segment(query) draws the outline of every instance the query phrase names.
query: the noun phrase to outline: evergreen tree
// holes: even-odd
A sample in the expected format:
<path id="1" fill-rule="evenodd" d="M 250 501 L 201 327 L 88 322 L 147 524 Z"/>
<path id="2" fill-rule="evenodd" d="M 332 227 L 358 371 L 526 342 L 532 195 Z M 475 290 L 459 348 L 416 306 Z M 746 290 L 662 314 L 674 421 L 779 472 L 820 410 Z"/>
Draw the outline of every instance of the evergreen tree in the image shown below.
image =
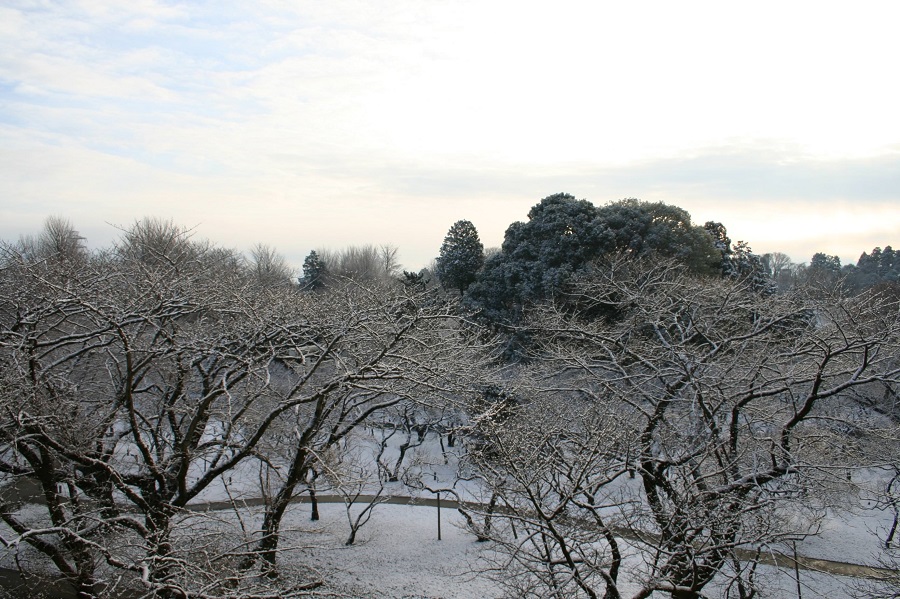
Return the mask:
<path id="1" fill-rule="evenodd" d="M 840 270 L 840 261 L 839 257 L 825 254 L 821 252 L 819 252 L 813 255 L 810 265 L 811 268 L 821 268 L 825 270 L 835 271 L 836 272 Z"/>
<path id="2" fill-rule="evenodd" d="M 754 253 L 748 243 L 743 241 L 738 241 L 734 248 L 729 259 L 730 265 L 730 272 L 725 275 L 734 278 L 749 281 L 753 290 L 759 293 L 770 294 L 777 292 L 777 285 L 769 273 L 761 256 Z"/>
<path id="3" fill-rule="evenodd" d="M 714 244 L 719 251 L 723 253 L 723 255 L 731 255 L 731 241 L 727 234 L 727 228 L 720 222 L 712 221 L 708 221 L 704 224 L 704 228 L 713 238 Z"/>
<path id="4" fill-rule="evenodd" d="M 400 281 L 406 288 L 417 291 L 424 291 L 427 287 L 429 280 L 427 276 L 427 271 L 424 269 L 417 273 L 415 272 L 403 270 L 402 275 L 399 279 Z"/>
<path id="5" fill-rule="evenodd" d="M 889 244 L 883 250 L 879 247 L 875 247 L 871 253 L 863 252 L 855 267 L 849 269 L 847 280 L 848 287 L 855 293 L 876 285 L 900 282 L 900 252 L 896 252 Z"/>
<path id="6" fill-rule="evenodd" d="M 883 278 L 890 281 L 897 281 L 900 277 L 900 255 L 889 244 L 882 252 L 879 267 L 879 275 Z"/>
<path id="7" fill-rule="evenodd" d="M 704 228 L 693 224 L 689 213 L 682 208 L 662 202 L 645 202 L 632 197 L 599 208 L 598 213 L 603 225 L 612 236 L 613 247 L 608 251 L 618 251 L 634 256 L 649 254 L 675 258 L 696 274 L 711 275 L 716 273 L 719 266 L 720 254 Z"/>
<path id="8" fill-rule="evenodd" d="M 484 262 L 484 249 L 475 227 L 470 221 L 460 220 L 455 223 L 448 232 L 440 249 L 440 254 L 436 262 L 437 267 L 436 274 L 444 287 L 458 289 L 461 295 L 475 281 L 477 274 Z"/>
<path id="9" fill-rule="evenodd" d="M 841 270 L 841 262 L 839 257 L 835 255 L 828 255 L 822 252 L 818 252 L 813 255 L 810 264 L 810 269 L 822 273 L 835 276 L 839 275 Z"/>
<path id="10" fill-rule="evenodd" d="M 744 241 L 738 241 L 733 247 L 731 240 L 728 236 L 727 229 L 721 222 L 707 221 L 703 228 L 711 238 L 716 249 L 721 256 L 720 270 L 723 277 L 750 281 L 754 290 L 761 293 L 775 293 L 777 286 L 767 263 L 772 260 L 752 252 L 750 245 Z"/>
<path id="11" fill-rule="evenodd" d="M 723 257 L 704 228 L 692 224 L 689 213 L 680 208 L 659 202 L 653 203 L 630 199 L 614 202 L 599 208 L 586 200 L 579 200 L 570 194 L 560 193 L 545 198 L 528 212 L 528 222 L 515 222 L 507 229 L 501 252 L 487 261 L 477 280 L 467 291 L 467 302 L 490 320 L 496 322 L 516 322 L 526 304 L 555 298 L 574 276 L 589 269 L 591 262 L 603 256 L 619 252 L 633 257 L 649 254 L 672 257 L 687 265 L 692 272 L 699 274 L 713 274 L 718 271 Z"/>
<path id="12" fill-rule="evenodd" d="M 711 221 L 707 221 L 703 227 L 712 238 L 715 246 L 722 256 L 721 265 L 721 271 L 724 276 L 731 276 L 733 273 L 732 253 L 731 240 L 728 236 L 726 227 L 721 222 Z"/>
<path id="13" fill-rule="evenodd" d="M 316 251 L 313 249 L 305 259 L 303 265 L 303 275 L 299 282 L 304 289 L 311 290 L 321 289 L 325 284 L 327 276 L 327 268 L 324 262 L 320 258 Z"/>

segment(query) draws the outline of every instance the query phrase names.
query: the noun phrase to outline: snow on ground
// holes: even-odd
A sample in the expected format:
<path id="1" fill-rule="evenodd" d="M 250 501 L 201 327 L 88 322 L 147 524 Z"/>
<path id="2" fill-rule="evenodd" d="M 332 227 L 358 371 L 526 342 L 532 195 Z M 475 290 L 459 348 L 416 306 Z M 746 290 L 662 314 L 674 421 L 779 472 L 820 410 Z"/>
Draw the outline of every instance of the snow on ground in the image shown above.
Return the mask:
<path id="1" fill-rule="evenodd" d="M 361 530 L 356 547 L 343 547 L 348 528 L 342 505 L 321 506 L 324 522 L 329 523 L 330 543 L 311 555 L 320 568 L 334 567 L 337 580 L 358 586 L 356 597 L 425 597 L 458 598 L 499 596 L 503 590 L 478 571 L 485 569 L 490 550 L 489 545 L 476 543 L 472 535 L 460 529 L 461 517 L 452 509 L 442 510 L 444 541 L 436 541 L 436 508 L 380 505 L 376 507 L 372 521 Z M 863 564 L 875 564 L 879 541 L 873 531 L 882 530 L 890 523 L 890 514 L 865 501 L 847 501 L 856 507 L 844 513 L 829 513 L 819 533 L 796 541 L 799 555 Z M 410 459 L 417 462 L 426 482 L 434 488 L 452 486 L 465 499 L 478 500 L 482 494 L 474 481 L 455 482 L 457 449 L 451 452 L 446 465 L 436 439 L 431 434 L 425 444 L 411 452 Z M 800 587 L 804 597 L 850 597 L 857 580 L 804 570 L 800 570 Z M 761 566 L 758 574 L 765 590 L 760 596 L 776 599 L 797 597 L 797 583 L 793 570 Z M 430 493 L 417 493 L 398 484 L 389 494 L 409 494 L 430 497 Z M 302 523 L 308 507 L 292 510 L 296 525 L 309 526 Z M 785 546 L 772 548 L 789 556 L 793 548 Z M 720 588 L 710 597 L 724 596 L 725 589 Z M 637 484 L 627 479 L 622 484 Z M 339 520 L 332 520 L 337 511 Z M 395 457 L 389 450 L 387 457 Z"/>
<path id="2" fill-rule="evenodd" d="M 883 534 L 891 519 L 890 514 L 883 510 L 873 508 L 869 510 L 857 510 L 853 512 L 836 512 L 830 509 L 827 516 L 822 522 L 818 533 L 797 541 L 797 550 L 800 555 L 836 561 L 848 562 L 863 565 L 877 565 L 880 552 L 878 534 Z M 784 547 L 783 552 L 788 554 L 788 549 Z"/>
<path id="3" fill-rule="evenodd" d="M 293 531 L 293 542 L 310 547 L 303 550 L 301 559 L 321 572 L 329 582 L 329 589 L 351 598 L 396 599 L 485 599 L 502 597 L 504 590 L 483 571 L 491 561 L 492 549 L 490 543 L 477 543 L 473 535 L 462 529 L 462 519 L 454 509 L 442 509 L 442 541 L 437 540 L 436 507 L 381 505 L 376 507 L 371 521 L 361 529 L 354 546 L 343 545 L 349 529 L 343 504 L 320 505 L 321 521 L 309 522 L 309 505 L 295 504 L 285 522 Z M 804 570 L 799 571 L 802 597 L 827 597 L 831 599 L 849 599 L 858 580 Z M 760 566 L 757 578 L 761 585 L 760 599 L 793 599 L 798 597 L 794 570 Z M 623 597 L 638 590 L 636 584 L 627 582 L 629 568 L 625 566 L 621 580 Z M 712 584 L 707 590 L 708 598 L 725 597 L 726 588 Z M 661 599 L 669 597 L 664 593 L 654 593 L 651 597 Z"/>
<path id="4" fill-rule="evenodd" d="M 462 518 L 455 509 L 441 509 L 442 540 L 437 541 L 437 508 L 409 505 L 377 505 L 369 522 L 360 529 L 354 546 L 345 546 L 349 528 L 345 507 L 338 503 L 318 505 L 321 518 L 317 523 L 310 520 L 310 506 L 307 502 L 291 504 L 283 524 L 282 548 L 303 547 L 295 552 L 287 550 L 280 558 L 283 564 L 301 564 L 317 570 L 328 583 L 323 593 L 347 599 L 489 599 L 502 597 L 503 589 L 484 571 L 492 561 L 493 551 L 490 543 L 478 543 L 473 535 L 462 528 Z M 833 599 L 849 599 L 858 581 L 805 570 L 799 570 L 802 597 L 827 597 Z M 758 576 L 761 589 L 758 599 L 793 599 L 798 597 L 794 570 L 760 566 Z M 620 579 L 624 597 L 636 591 L 638 586 L 628 581 L 629 573 L 637 571 L 638 564 L 627 543 L 623 542 L 623 551 L 632 553 Z M 240 510 L 246 523 L 252 526 L 261 520 L 261 507 Z M 726 597 L 726 589 L 712 584 L 705 595 L 713 599 Z M 234 524 L 232 510 L 218 512 L 221 525 Z M 41 507 L 32 505 L 25 511 L 39 518 Z M 665 593 L 655 593 L 653 599 L 668 599 Z M 833 538 L 839 548 L 841 539 Z M 362 506 L 353 506 L 354 513 Z"/>
<path id="5" fill-rule="evenodd" d="M 290 507 L 282 529 L 288 532 L 282 546 L 298 545 L 304 547 L 297 556 L 298 562 L 314 567 L 329 581 L 329 589 L 350 598 L 459 599 L 488 599 L 502 596 L 502 588 L 484 572 L 491 560 L 492 549 L 490 543 L 477 543 L 473 535 L 462 529 L 462 517 L 453 509 L 441 509 L 442 541 L 437 540 L 437 509 L 432 507 L 399 505 L 379 505 L 375 507 L 371 521 L 361 528 L 354 546 L 343 545 L 350 530 L 343 504 L 320 504 L 321 521 L 310 522 L 308 503 L 298 503 Z M 863 500 L 853 509 L 841 514 L 832 513 L 824 522 L 820 534 L 797 541 L 799 555 L 857 563 L 873 563 L 879 547 L 874 531 L 883 530 L 890 524 L 890 514 Z M 435 436 L 429 434 L 425 444 L 411 451 L 408 458 L 412 473 L 433 488 L 453 488 L 466 500 L 481 500 L 477 481 L 457 481 L 458 457 L 465 448 L 449 448 L 445 457 Z M 248 460 L 226 476 L 227 485 L 218 480 L 197 498 L 198 502 L 227 500 L 229 496 L 246 499 L 259 497 L 259 462 Z M 803 597 L 847 598 L 857 581 L 801 569 L 800 582 Z M 761 566 L 758 574 L 764 589 L 759 599 L 790 599 L 798 596 L 794 570 Z M 390 483 L 387 494 L 433 497 L 431 493 L 407 487 L 400 483 Z M 375 448 L 379 432 L 369 430 L 352 442 L 362 441 Z M 250 508 L 245 514 L 251 527 L 261 521 L 260 508 Z M 397 456 L 398 434 L 383 457 L 390 465 Z M 709 597 L 725 597 L 725 588 L 710 589 Z M 637 590 L 627 583 L 628 571 L 626 567 L 622 579 L 625 592 Z M 323 483 L 319 493 L 333 494 Z M 781 547 L 782 554 L 790 554 L 791 547 Z M 626 480 L 621 484 L 630 485 L 638 482 Z"/>
<path id="6" fill-rule="evenodd" d="M 759 589 L 757 599 L 798 599 L 798 597 L 817 599 L 857 599 L 862 596 L 858 593 L 861 588 L 857 579 L 804 570 L 799 570 L 799 593 L 797 579 L 792 569 L 781 569 L 769 566 L 759 566 L 755 579 Z M 726 597 L 738 597 L 737 589 L 732 589 L 729 596 L 726 588 L 718 580 L 704 589 L 704 596 L 714 599 Z M 668 594 L 656 593 L 650 596 L 654 599 L 669 599 Z"/>
<path id="7" fill-rule="evenodd" d="M 344 545 L 349 529 L 344 506 L 340 504 L 319 505 L 321 521 L 309 522 L 309 505 L 294 505 L 284 525 L 294 529 L 295 542 L 314 544 L 313 548 L 302 550 L 307 563 L 324 574 L 331 586 L 353 597 L 370 598 L 484 599 L 500 596 L 501 591 L 498 586 L 476 571 L 484 565 L 483 553 L 490 551 L 490 544 L 476 542 L 474 536 L 461 529 L 462 518 L 454 509 L 441 509 L 441 541 L 437 540 L 437 509 L 420 506 L 376 505 L 371 521 L 360 530 L 353 546 Z"/>

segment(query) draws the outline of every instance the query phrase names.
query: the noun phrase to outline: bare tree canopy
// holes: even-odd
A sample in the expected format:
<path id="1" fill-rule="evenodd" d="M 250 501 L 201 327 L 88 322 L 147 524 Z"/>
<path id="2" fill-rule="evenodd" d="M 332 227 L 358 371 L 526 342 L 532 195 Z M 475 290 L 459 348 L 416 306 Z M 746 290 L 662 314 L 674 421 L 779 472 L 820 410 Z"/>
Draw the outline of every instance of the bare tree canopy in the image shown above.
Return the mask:
<path id="1" fill-rule="evenodd" d="M 265 244 L 258 243 L 251 250 L 251 261 L 252 269 L 261 285 L 268 287 L 289 285 L 293 276 L 293 271 L 282 256 L 273 248 Z"/>
<path id="2" fill-rule="evenodd" d="M 295 596 L 322 582 L 314 578 L 280 580 L 274 576 L 281 516 L 295 489 L 319 455 L 373 415 L 401 402 L 450 401 L 465 390 L 458 368 L 471 356 L 477 360 L 477 343 L 467 343 L 449 307 L 416 294 L 401 285 L 349 284 L 324 295 L 299 293 L 292 286 L 260 284 L 258 262 L 272 261 L 272 251 L 259 247 L 257 263 L 246 269 L 237 255 L 191 239 L 184 230 L 159 221 L 142 221 L 126 232 L 116 252 L 100 253 L 84 262 L 30 263 L 13 250 L 4 252 L 0 274 L 0 408 L 0 474 L 9 486 L 26 477 L 40 487 L 42 512 L 12 502 L 0 506 L 0 517 L 13 538 L 2 538 L 7 547 L 27 547 L 31 560 L 40 555 L 86 598 L 111 593 L 110 583 L 167 597 L 218 597 Z M 236 542 L 232 530 L 187 510 L 192 500 L 247 460 L 260 460 L 286 476 L 258 527 Z M 276 438 L 286 432 L 294 440 L 286 456 L 275 452 Z M 255 566 L 261 556 L 265 577 Z"/>
<path id="3" fill-rule="evenodd" d="M 24 571 L 55 572 L 85 599 L 118 595 L 195 599 L 302 597 L 327 585 L 326 577 L 304 562 L 287 516 L 291 501 L 304 492 L 312 501 L 323 487 L 345 502 L 349 546 L 389 491 L 482 495 L 481 505 L 458 504 L 476 540 L 492 542 L 483 571 L 492 573 L 510 597 L 640 599 L 663 594 L 678 599 L 760 596 L 767 590 L 759 578 L 763 554 L 784 541 L 812 534 L 853 497 L 874 502 L 887 523 L 872 534 L 887 574 L 860 587 L 860 597 L 896 597 L 900 520 L 900 306 L 894 250 L 876 248 L 852 268 L 823 253 L 803 272 L 780 253 L 756 256 L 744 241 L 732 245 L 722 224 L 693 227 L 686 212 L 671 206 L 626 200 L 601 208 L 559 193 L 533 208 L 529 224 L 515 223 L 479 284 L 497 309 L 517 315 L 497 324 L 465 311 L 474 295 L 441 292 L 426 271 L 400 274 L 397 247 L 369 245 L 309 253 L 298 286 L 284 258 L 265 243 L 254 246 L 249 257 L 195 238 L 192 231 L 160 219 L 137 220 L 111 248 L 89 251 L 70 222 L 53 217 L 40 235 L 0 246 L 0 546 Z M 435 266 L 445 277 L 460 248 L 478 264 L 484 251 L 471 224 L 463 221 Z M 213 492 L 232 498 L 230 514 L 192 511 Z M 416 451 L 439 441 L 444 464 L 423 463 Z M 233 476 L 259 507 L 253 511 L 231 496 Z M 520 338 L 518 362 L 503 360 L 503 342 Z M 710 275 L 710 250 L 723 266 Z M 444 442 L 459 449 L 448 463 Z"/>
<path id="4" fill-rule="evenodd" d="M 359 282 L 372 281 L 387 281 L 394 280 L 401 273 L 401 266 L 398 260 L 399 252 L 398 247 L 391 245 L 385 245 L 377 246 L 369 244 L 360 246 L 350 246 L 341 250 L 335 251 L 325 249 L 317 250 L 317 257 L 327 273 L 326 279 L 336 283 L 342 280 L 351 280 Z"/>
<path id="5" fill-rule="evenodd" d="M 807 534 L 844 480 L 845 469 L 864 464 L 864 453 L 850 450 L 869 434 L 890 425 L 877 413 L 854 409 L 853 396 L 873 385 L 898 382 L 900 322 L 896 298 L 875 295 L 853 298 L 806 293 L 802 287 L 783 295 L 760 294 L 748 280 L 698 278 L 671 261 L 632 260 L 622 256 L 600 263 L 574 285 L 564 310 L 548 304 L 531 311 L 526 325 L 534 334 L 533 386 L 502 419 L 480 420 L 485 447 L 476 457 L 491 486 L 509 509 L 508 528 L 494 527 L 494 536 L 507 551 L 506 580 L 525 596 L 620 597 L 621 554 L 619 540 L 623 535 L 646 557 L 643 570 L 629 572 L 629 582 L 641 584 L 636 599 L 663 590 L 676 599 L 698 599 L 713 578 L 731 570 L 732 584 L 750 593 L 754 563 L 745 553 L 793 534 Z M 530 542 L 515 541 L 510 535 L 512 525 Z"/>

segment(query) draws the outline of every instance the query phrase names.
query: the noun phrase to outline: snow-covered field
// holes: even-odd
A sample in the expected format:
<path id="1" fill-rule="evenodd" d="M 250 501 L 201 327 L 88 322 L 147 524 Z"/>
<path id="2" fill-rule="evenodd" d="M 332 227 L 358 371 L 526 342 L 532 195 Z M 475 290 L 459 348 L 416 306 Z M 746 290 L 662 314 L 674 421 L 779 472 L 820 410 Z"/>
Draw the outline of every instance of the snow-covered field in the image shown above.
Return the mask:
<path id="1" fill-rule="evenodd" d="M 329 582 L 329 590 L 351 598 L 454 599 L 485 599 L 503 596 L 503 589 L 486 570 L 493 561 L 490 543 L 476 543 L 474 536 L 461 527 L 462 519 L 454 509 L 442 509 L 442 541 L 437 541 L 437 508 L 420 506 L 380 505 L 376 507 L 372 519 L 360 532 L 354 546 L 344 546 L 348 528 L 345 510 L 342 504 L 320 505 L 321 521 L 309 522 L 309 505 L 295 504 L 286 523 L 293 531 L 292 535 L 294 543 L 306 546 L 296 556 L 318 570 Z M 801 595 L 808 598 L 849 598 L 858 580 L 800 570 Z M 793 570 L 761 566 L 757 577 L 764 591 L 757 597 L 773 599 L 797 598 L 797 584 Z M 624 581 L 622 591 L 637 591 L 636 584 Z M 711 589 L 708 597 L 723 597 L 724 589 Z M 667 594 L 657 593 L 651 596 L 663 599 Z"/>
<path id="2" fill-rule="evenodd" d="M 442 541 L 437 541 L 437 510 L 433 507 L 402 505 L 379 505 L 375 507 L 371 521 L 361 529 L 353 546 L 344 546 L 349 528 L 343 504 L 320 504 L 321 521 L 310 522 L 308 504 L 292 505 L 284 527 L 294 530 L 296 544 L 305 546 L 298 558 L 319 570 L 338 592 L 354 597 L 454 599 L 501 597 L 504 589 L 492 577 L 491 566 L 494 562 L 490 543 L 477 543 L 474 536 L 463 529 L 461 516 L 453 509 L 442 509 Z M 845 513 L 828 515 L 818 534 L 797 540 L 797 552 L 803 556 L 860 564 L 875 564 L 879 541 L 873 532 L 890 525 L 888 512 L 874 509 L 863 500 Z M 411 452 L 408 459 L 431 487 L 452 487 L 466 500 L 483 500 L 474 482 L 456 480 L 456 451 L 449 452 L 447 464 L 437 442 L 430 435 L 425 444 Z M 858 580 L 800 569 L 800 594 L 804 597 L 822 597 L 847 598 L 858 585 Z M 799 596 L 794 569 L 760 566 L 757 577 L 762 589 L 760 598 L 787 599 Z M 421 493 L 395 482 L 389 486 L 388 494 L 434 497 L 428 492 Z M 637 590 L 636 583 L 629 583 L 627 566 L 620 579 L 624 593 Z M 707 591 L 709 597 L 726 597 L 727 589 L 710 587 Z M 790 556 L 793 548 L 787 545 L 771 549 Z M 259 478 L 248 468 L 247 478 Z M 388 461 L 395 457 L 390 450 L 385 456 Z M 653 597 L 668 596 L 658 592 Z"/>
<path id="3" fill-rule="evenodd" d="M 489 570 L 497 561 L 490 543 L 480 543 L 462 527 L 462 516 L 454 509 L 441 509 L 442 540 L 437 539 L 437 508 L 418 505 L 376 505 L 370 521 L 359 530 L 354 546 L 344 545 L 350 529 L 343 503 L 319 504 L 320 521 L 310 521 L 310 505 L 303 501 L 291 505 L 281 528 L 285 532 L 281 547 L 299 547 L 279 558 L 313 568 L 329 583 L 322 593 L 349 598 L 448 599 L 485 599 L 503 596 L 502 573 Z M 873 564 L 879 547 L 876 532 L 890 525 L 889 514 L 863 502 L 842 514 L 831 514 L 823 523 L 820 534 L 796 541 L 799 555 L 860 564 Z M 452 488 L 467 500 L 480 500 L 477 483 L 457 480 L 457 454 L 461 447 L 445 455 L 431 434 L 426 442 L 408 455 L 411 479 L 420 479 L 435 488 Z M 248 461 L 227 476 L 227 485 L 219 482 L 210 487 L 198 501 L 203 502 L 259 498 L 259 465 Z M 849 598 L 858 580 L 804 570 L 800 570 L 800 594 L 804 597 Z M 760 566 L 757 578 L 762 590 L 759 599 L 791 599 L 799 596 L 794 570 Z M 388 495 L 434 497 L 431 493 L 391 482 L 387 490 Z M 261 521 L 260 507 L 247 507 L 240 510 L 251 529 Z M 624 595 L 637 590 L 636 582 L 630 582 L 627 562 L 620 579 Z M 712 586 L 706 590 L 710 598 L 727 596 L 725 589 Z M 396 458 L 395 447 L 384 455 L 387 463 Z M 230 509 L 219 513 L 223 522 L 230 520 Z M 774 548 L 789 555 L 791 547 Z M 333 494 L 324 484 L 320 493 Z M 353 506 L 356 513 L 363 506 Z M 665 597 L 660 592 L 652 597 Z"/>
<path id="4" fill-rule="evenodd" d="M 821 523 L 818 533 L 796 541 L 799 554 L 808 557 L 876 566 L 879 547 L 878 535 L 883 536 L 891 523 L 892 515 L 864 496 L 857 499 L 845 497 L 845 509 L 839 512 L 831 510 Z M 462 447 L 441 449 L 435 435 L 429 434 L 424 444 L 410 450 L 404 462 L 404 468 L 409 478 L 419 480 L 433 488 L 452 488 L 463 501 L 486 501 L 485 497 L 475 480 L 461 480 L 458 476 L 458 457 L 466 450 Z M 215 480 L 195 501 L 200 502 L 259 497 L 259 471 L 257 462 L 248 460 L 226 476 L 227 485 Z M 386 484 L 385 495 L 434 497 L 430 493 L 406 486 L 400 483 Z M 383 461 L 391 465 L 397 457 L 396 446 L 402 439 L 398 436 L 383 455 Z M 634 486 L 633 493 L 639 493 L 640 480 L 621 479 L 614 484 Z M 332 494 L 326 482 L 321 481 L 319 493 Z M 372 433 L 368 433 L 352 442 L 365 444 Z M 774 549 L 786 553 L 793 549 L 785 546 Z M 863 485 L 875 485 L 874 480 L 860 480 Z M 373 439 L 369 438 L 367 443 L 374 444 Z M 374 485 L 367 492 L 374 492 Z M 374 474 L 374 466 L 368 469 Z"/>
<path id="5" fill-rule="evenodd" d="M 460 526 L 462 519 L 454 509 L 441 509 L 441 541 L 437 540 L 437 509 L 421 506 L 381 505 L 376 507 L 371 521 L 361 529 L 354 545 L 344 546 L 348 530 L 345 508 L 340 504 L 320 505 L 321 521 L 309 522 L 309 506 L 295 505 L 287 525 L 295 529 L 296 541 L 309 543 L 310 548 L 301 551 L 309 563 L 323 574 L 333 589 L 353 597 L 470 599 L 496 597 L 501 595 L 499 587 L 478 571 L 485 566 L 484 552 L 490 552 L 489 544 L 476 542 L 474 536 L 464 531 Z"/>

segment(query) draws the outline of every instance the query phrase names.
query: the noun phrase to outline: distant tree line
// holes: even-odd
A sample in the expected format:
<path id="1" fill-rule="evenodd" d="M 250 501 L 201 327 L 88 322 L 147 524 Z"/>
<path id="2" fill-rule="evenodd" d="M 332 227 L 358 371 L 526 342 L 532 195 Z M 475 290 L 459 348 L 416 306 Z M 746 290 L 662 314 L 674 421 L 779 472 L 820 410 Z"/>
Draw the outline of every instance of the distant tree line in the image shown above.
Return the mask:
<path id="1" fill-rule="evenodd" d="M 573 276 L 590 272 L 598 259 L 619 254 L 635 258 L 643 256 L 674 259 L 696 275 L 750 280 L 753 288 L 762 293 L 774 293 L 809 280 L 834 283 L 841 282 L 844 293 L 857 293 L 876 285 L 895 284 L 900 278 L 900 259 L 889 245 L 862 254 L 857 264 L 842 267 L 838 257 L 819 252 L 813 255 L 808 265 L 793 263 L 788 255 L 780 252 L 755 254 L 747 241 L 732 242 L 724 224 L 710 220 L 702 226 L 695 225 L 686 210 L 660 202 L 645 202 L 631 198 L 598 206 L 564 192 L 545 197 L 529 211 L 527 222 L 514 222 L 506 231 L 502 247 L 487 258 L 477 232 L 470 221 L 459 221 L 452 226 L 440 250 L 435 274 L 445 288 L 458 290 L 462 295 L 464 305 L 495 326 L 514 325 L 527 306 L 546 301 L 563 301 Z"/>

